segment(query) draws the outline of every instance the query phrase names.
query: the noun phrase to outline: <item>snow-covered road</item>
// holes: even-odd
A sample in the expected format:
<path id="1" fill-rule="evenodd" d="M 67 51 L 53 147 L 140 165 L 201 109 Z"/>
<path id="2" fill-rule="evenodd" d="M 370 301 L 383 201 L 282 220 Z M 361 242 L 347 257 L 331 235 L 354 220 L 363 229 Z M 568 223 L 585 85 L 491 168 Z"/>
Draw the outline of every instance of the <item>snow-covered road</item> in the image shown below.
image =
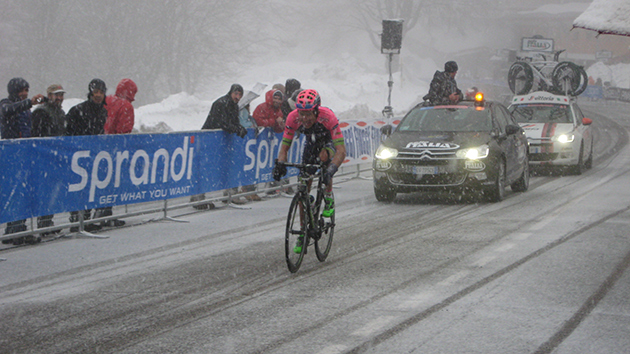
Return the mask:
<path id="1" fill-rule="evenodd" d="M 0 347 L 3 353 L 111 352 L 122 353 L 269 353 L 366 353 L 493 353 L 554 352 L 563 353 L 624 352 L 629 345 L 630 308 L 626 300 L 630 294 L 630 236 L 627 231 L 630 223 L 630 149 L 626 143 L 630 118 L 625 105 L 600 106 L 586 102 L 582 107 L 597 129 L 594 168 L 579 176 L 533 176 L 528 193 L 510 193 L 502 203 L 488 204 L 431 194 L 400 196 L 394 204 L 377 203 L 373 196 L 371 180 L 356 178 L 337 185 L 337 225 L 331 256 L 321 264 L 310 251 L 298 274 L 289 274 L 284 261 L 283 230 L 290 199 L 275 198 L 248 205 L 251 209 L 220 208 L 209 212 L 180 211 L 178 217 L 190 223 L 141 223 L 142 217 L 129 221 L 137 225 L 108 231 L 108 239 L 72 238 L 1 251 L 0 276 Z"/>

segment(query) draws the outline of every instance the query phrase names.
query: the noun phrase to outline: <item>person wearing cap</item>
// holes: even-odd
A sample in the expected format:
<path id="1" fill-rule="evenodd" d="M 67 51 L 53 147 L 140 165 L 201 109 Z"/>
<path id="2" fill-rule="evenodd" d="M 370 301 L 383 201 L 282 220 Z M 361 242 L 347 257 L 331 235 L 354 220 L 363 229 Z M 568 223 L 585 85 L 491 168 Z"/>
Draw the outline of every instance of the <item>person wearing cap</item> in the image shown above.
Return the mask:
<path id="1" fill-rule="evenodd" d="M 457 86 L 455 79 L 458 69 L 458 64 L 454 61 L 449 61 L 445 63 L 444 72 L 436 71 L 430 85 L 429 93 L 423 97 L 424 100 L 429 102 L 430 105 L 444 105 L 455 104 L 462 100 L 463 95 L 461 91 Z"/>
<path id="2" fill-rule="evenodd" d="M 32 112 L 32 137 L 44 137 L 61 136 L 65 135 L 66 123 L 66 114 L 62 108 L 65 91 L 61 85 L 57 84 L 52 84 L 47 89 L 47 101 Z M 54 226 L 53 215 L 45 215 L 37 218 L 37 227 L 41 228 Z M 41 236 L 46 236 L 59 233 L 61 229 L 51 231 L 42 233 Z"/>
<path id="3" fill-rule="evenodd" d="M 32 137 L 42 137 L 61 136 L 65 134 L 66 119 L 66 115 L 62 108 L 62 104 L 64 99 L 64 93 L 66 92 L 60 84 L 52 84 L 47 89 L 47 101 L 38 108 L 33 111 L 32 116 Z"/>
<path id="4" fill-rule="evenodd" d="M 105 100 L 107 89 L 105 82 L 100 79 L 93 79 L 88 86 L 88 91 L 87 100 L 71 108 L 66 116 L 67 125 L 66 128 L 66 135 L 72 136 L 93 135 L 97 135 L 104 134 L 104 128 L 108 115 L 105 105 Z M 85 226 L 85 231 L 95 231 L 101 229 L 101 225 L 89 224 Z M 75 222 L 79 221 L 79 211 L 72 211 L 70 217 L 70 222 Z M 91 217 L 91 209 L 82 211 L 84 220 L 89 220 Z M 78 227 L 73 225 L 70 232 L 78 232 Z"/>
<path id="5" fill-rule="evenodd" d="M 42 95 L 38 94 L 29 99 L 29 83 L 22 78 L 17 77 L 10 80 L 7 86 L 9 97 L 0 100 L 0 137 L 3 139 L 14 139 L 27 138 L 31 137 L 31 131 L 32 117 L 31 110 L 32 106 L 42 104 L 46 98 Z M 9 222 L 6 224 L 5 235 L 19 232 L 26 231 L 26 219 Z M 41 239 L 32 236 L 2 240 L 3 244 L 14 243 L 12 244 L 34 243 Z"/>

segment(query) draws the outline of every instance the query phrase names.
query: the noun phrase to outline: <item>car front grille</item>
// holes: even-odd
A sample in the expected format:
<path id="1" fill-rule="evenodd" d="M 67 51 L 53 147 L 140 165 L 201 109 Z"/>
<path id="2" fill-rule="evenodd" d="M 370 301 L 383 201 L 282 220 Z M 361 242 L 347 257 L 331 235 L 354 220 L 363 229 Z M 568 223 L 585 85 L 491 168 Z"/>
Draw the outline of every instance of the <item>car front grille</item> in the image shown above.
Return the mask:
<path id="1" fill-rule="evenodd" d="M 530 154 L 530 161 L 552 161 L 557 159 L 559 154 L 560 153 L 536 153 L 534 154 Z"/>
<path id="2" fill-rule="evenodd" d="M 451 186 L 460 185 L 464 183 L 467 173 L 463 172 L 459 172 L 455 173 L 442 173 L 434 175 L 426 175 L 418 176 L 411 173 L 389 173 L 390 181 L 392 184 L 411 186 L 424 186 L 428 187 L 433 186 Z"/>
<path id="3" fill-rule="evenodd" d="M 392 170 L 388 174 L 391 183 L 401 186 L 434 187 L 438 187 L 455 186 L 463 184 L 468 174 L 463 169 L 459 160 L 456 156 L 456 149 L 405 149 L 400 151 L 395 159 Z M 423 167 L 432 167 L 435 169 L 431 173 L 423 174 L 417 174 L 413 171 Z"/>
<path id="4" fill-rule="evenodd" d="M 398 160 L 418 160 L 422 161 L 439 160 L 445 160 L 456 159 L 456 150 L 452 149 L 426 149 L 422 150 L 404 150 L 400 151 L 397 157 Z"/>

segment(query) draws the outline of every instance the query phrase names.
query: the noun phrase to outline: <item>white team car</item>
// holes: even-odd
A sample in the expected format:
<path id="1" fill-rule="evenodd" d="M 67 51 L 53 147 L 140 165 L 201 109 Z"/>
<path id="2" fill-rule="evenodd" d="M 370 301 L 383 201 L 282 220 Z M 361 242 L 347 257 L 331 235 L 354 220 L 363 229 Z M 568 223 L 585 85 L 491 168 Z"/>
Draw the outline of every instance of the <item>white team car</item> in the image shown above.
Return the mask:
<path id="1" fill-rule="evenodd" d="M 563 96 L 541 91 L 519 96 L 514 96 L 508 109 L 525 132 L 529 143 L 529 160 L 531 165 L 568 166 L 573 174 L 581 174 L 584 169 L 591 168 L 593 159 L 593 136 L 591 130 L 592 120 L 584 117 L 574 98 Z"/>

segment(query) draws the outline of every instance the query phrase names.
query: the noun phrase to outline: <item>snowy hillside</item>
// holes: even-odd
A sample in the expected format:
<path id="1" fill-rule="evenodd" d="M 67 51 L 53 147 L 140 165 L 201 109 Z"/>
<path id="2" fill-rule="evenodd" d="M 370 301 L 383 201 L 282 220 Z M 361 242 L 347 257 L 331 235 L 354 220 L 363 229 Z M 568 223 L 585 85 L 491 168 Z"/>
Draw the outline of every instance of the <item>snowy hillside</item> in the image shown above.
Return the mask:
<path id="1" fill-rule="evenodd" d="M 334 110 L 340 118 L 351 119 L 381 117 L 381 111 L 387 105 L 388 91 L 387 83 L 389 76 L 384 55 L 376 54 L 376 61 L 381 63 L 369 65 L 349 56 L 343 57 L 333 62 L 306 65 L 293 62 L 276 62 L 246 70 L 234 82 L 241 83 L 246 90 L 251 88 L 258 82 L 266 84 L 265 92 L 278 82 L 284 84 L 288 78 L 296 78 L 301 82 L 303 88 L 313 88 L 319 91 L 322 98 L 322 104 Z M 212 89 L 208 97 L 193 96 L 183 93 L 168 97 L 161 102 L 136 108 L 136 130 L 144 126 L 143 131 L 160 123 L 164 122 L 175 131 L 196 130 L 202 126 L 214 100 L 220 96 L 226 94 L 232 82 L 225 82 Z M 428 91 L 428 81 L 411 79 L 397 71 L 393 77 L 392 105 L 397 113 L 406 111 L 417 99 Z M 264 101 L 264 94 L 254 100 L 250 106 L 252 113 L 256 106 Z M 432 61 L 428 61 L 425 66 L 428 73 L 438 69 Z"/>
<path id="2" fill-rule="evenodd" d="M 287 78 L 296 78 L 301 81 L 303 88 L 314 88 L 320 92 L 323 105 L 332 108 L 341 119 L 376 119 L 382 117 L 380 112 L 387 104 L 388 91 L 387 82 L 389 78 L 385 56 L 377 57 L 369 64 L 347 55 L 333 62 L 306 65 L 294 62 L 275 62 L 245 70 L 234 82 L 241 83 L 247 91 L 259 82 L 267 85 L 263 92 L 267 91 L 275 83 L 284 83 Z M 203 124 L 214 100 L 226 93 L 232 82 L 221 82 L 208 89 L 207 97 L 182 93 L 170 96 L 158 103 L 137 107 L 135 129 L 142 132 L 160 132 L 198 130 Z M 427 92 L 430 78 L 433 72 L 440 68 L 431 60 L 418 60 L 414 63 L 414 70 L 406 69 L 403 76 L 399 71 L 394 73 L 393 81 L 392 104 L 397 115 L 404 113 Z M 598 62 L 587 69 L 588 75 L 624 88 L 630 88 L 630 64 L 618 64 L 609 66 Z M 82 99 L 67 99 L 64 103 L 65 110 L 82 101 Z M 262 102 L 264 94 L 251 103 L 251 111 Z M 412 60 L 406 59 L 408 64 Z"/>

